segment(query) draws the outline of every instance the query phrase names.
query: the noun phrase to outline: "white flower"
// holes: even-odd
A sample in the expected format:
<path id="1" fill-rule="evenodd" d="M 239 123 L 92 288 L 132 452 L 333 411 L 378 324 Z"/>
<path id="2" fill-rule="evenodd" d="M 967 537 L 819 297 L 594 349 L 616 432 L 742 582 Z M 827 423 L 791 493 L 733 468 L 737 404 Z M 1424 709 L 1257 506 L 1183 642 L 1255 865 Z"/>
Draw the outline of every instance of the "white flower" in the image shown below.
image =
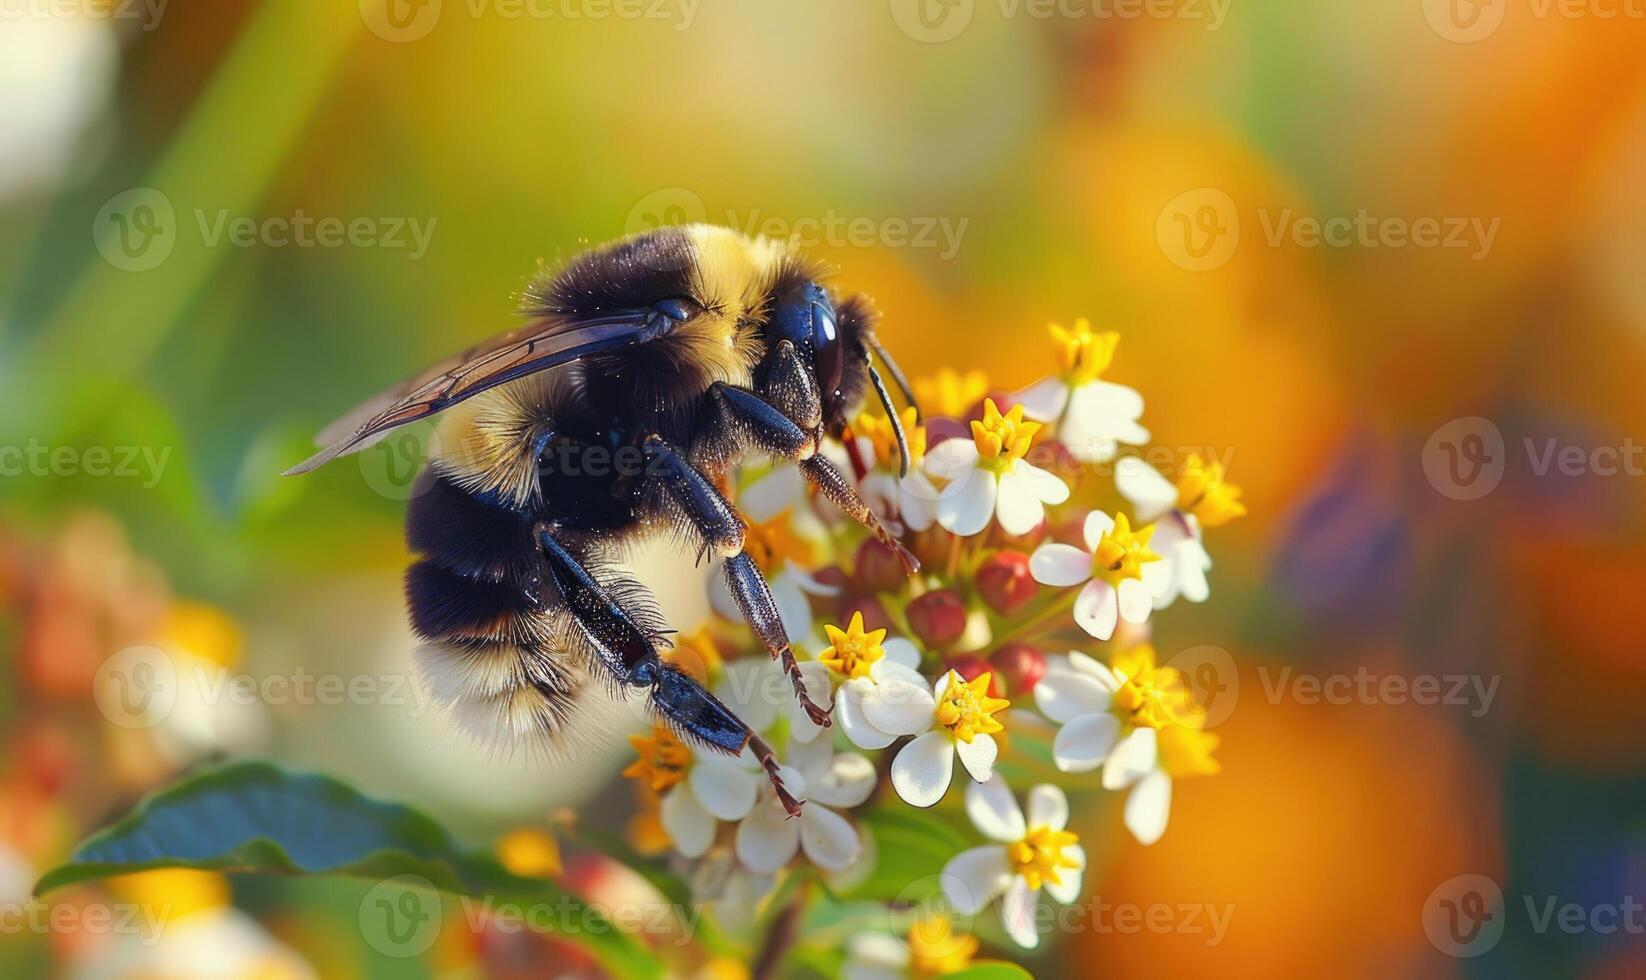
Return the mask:
<path id="1" fill-rule="evenodd" d="M 843 679 L 835 695 L 834 718 L 850 741 L 861 749 L 882 749 L 899 737 L 920 732 L 933 703 L 925 679 L 919 674 L 920 654 L 911 642 L 902 638 L 885 639 L 886 629 L 865 631 L 861 612 L 856 612 L 845 630 L 827 624 L 824 628 L 830 644 L 819 653 L 818 662 Z M 875 719 L 869 716 L 868 705 L 876 704 Z M 893 713 L 892 709 L 903 708 L 902 714 Z"/>
<path id="2" fill-rule="evenodd" d="M 105 112 L 119 80 L 119 34 L 110 16 L 52 16 L 48 7 L 15 2 L 6 6 L 4 30 L 0 30 L 0 161 L 0 199 L 41 186 L 54 185 L 68 173 L 76 176 L 101 155 L 100 140 L 83 140 L 88 128 Z M 154 198 L 164 201 L 159 192 L 148 191 Z M 157 229 L 137 229 L 145 236 Z"/>
<path id="3" fill-rule="evenodd" d="M 752 482 L 740 493 L 737 503 L 748 524 L 745 533 L 745 548 L 767 579 L 778 612 L 791 643 L 798 643 L 813 632 L 813 622 L 808 595 L 836 595 L 838 589 L 819 582 L 805 570 L 827 543 L 827 531 L 810 505 L 803 477 L 795 466 L 783 463 Z M 709 599 L 716 612 L 730 621 L 743 621 L 742 614 L 721 573 L 710 576 Z"/>
<path id="4" fill-rule="evenodd" d="M 645 780 L 660 796 L 660 820 L 675 848 L 685 857 L 699 857 L 713 844 L 719 821 L 737 821 L 747 816 L 756 803 L 758 787 L 769 784 L 758 762 L 746 748 L 737 758 L 711 752 L 695 752 L 681 742 L 666 726 L 655 726 L 652 736 L 630 736 L 639 758 L 623 771 L 625 776 Z"/>
<path id="5" fill-rule="evenodd" d="M 1198 729 L 1203 717 L 1195 709 L 1189 687 L 1179 671 L 1169 667 L 1157 668 L 1152 648 L 1142 644 L 1118 655 L 1113 669 L 1073 650 L 1064 662 L 1055 662 L 1035 688 L 1036 704 L 1046 716 L 1061 726 L 1053 742 L 1053 758 L 1060 771 L 1090 772 L 1102 765 L 1102 785 L 1109 790 L 1131 789 L 1124 808 L 1124 823 L 1142 845 L 1153 844 L 1164 834 L 1169 814 L 1173 777 L 1215 773 L 1218 765 L 1210 758 L 1218 737 Z"/>
<path id="6" fill-rule="evenodd" d="M 869 460 L 874 463 L 860 483 L 860 494 L 891 533 L 900 536 L 905 529 L 924 531 L 933 523 L 938 492 L 923 471 L 928 434 L 926 428 L 917 422 L 914 407 L 906 407 L 899 417 L 911 458 L 908 476 L 899 476 L 902 459 L 891 424 L 885 417 L 864 413 L 852 422 L 853 445 L 858 459 Z M 848 457 L 843 450 L 839 456 Z"/>
<path id="7" fill-rule="evenodd" d="M 1158 521 L 1157 533 L 1151 545 L 1165 560 L 1144 570 L 1144 581 L 1150 588 L 1155 610 L 1168 607 L 1179 595 L 1191 602 L 1202 602 L 1210 596 L 1205 574 L 1213 565 L 1203 543 L 1200 515 L 1217 525 L 1246 512 L 1239 500 L 1240 490 L 1224 481 L 1222 467 L 1217 463 L 1205 464 L 1197 454 L 1189 456 L 1181 487 L 1174 485 L 1151 466 L 1136 457 L 1124 457 L 1116 463 L 1115 480 L 1118 491 L 1132 504 L 1140 522 Z M 1190 509 L 1179 507 L 1180 501 Z"/>
<path id="8" fill-rule="evenodd" d="M 1062 588 L 1087 583 L 1074 602 L 1074 618 L 1085 631 L 1100 640 L 1111 639 L 1119 618 L 1138 625 L 1146 621 L 1152 606 L 1152 595 L 1143 577 L 1146 564 L 1159 561 L 1160 556 L 1148 549 L 1155 529 L 1152 525 L 1133 531 L 1124 513 L 1112 518 L 1098 510 L 1090 513 L 1082 527 L 1085 550 L 1061 543 L 1042 544 L 1030 557 L 1030 571 L 1040 583 Z"/>
<path id="9" fill-rule="evenodd" d="M 1149 431 L 1138 422 L 1145 408 L 1141 395 L 1131 388 L 1100 380 L 1100 376 L 1110 365 L 1119 337 L 1116 333 L 1093 334 L 1087 319 L 1080 318 L 1071 331 L 1053 323 L 1049 328 L 1060 349 L 1063 372 L 1058 376 L 1045 379 L 1014 396 L 1032 419 L 1057 423 L 1058 438 L 1075 458 L 1090 462 L 1107 462 L 1115 457 L 1119 444 L 1143 444 L 1149 440 Z"/>
<path id="10" fill-rule="evenodd" d="M 1034 924 L 1034 906 L 1042 887 L 1059 903 L 1073 902 L 1080 894 L 1085 855 L 1076 835 L 1065 830 L 1069 808 L 1063 790 L 1048 784 L 1033 786 L 1027 797 L 1027 815 L 1017 804 L 1003 778 L 997 773 L 988 782 L 969 785 L 966 795 L 966 810 L 975 827 L 995 843 L 965 850 L 947 862 L 941 878 L 945 896 L 958 914 L 973 915 L 997 898 L 1001 898 L 1001 918 L 1008 936 L 1027 949 L 1038 945 L 1039 936 Z"/>
<path id="11" fill-rule="evenodd" d="M 694 900 L 712 906 L 717 921 L 726 928 L 736 930 L 750 924 L 756 919 L 760 904 L 773 890 L 776 878 L 771 874 L 760 874 L 743 867 L 730 849 L 718 848 L 703 857 L 692 870 L 689 882 Z"/>
<path id="12" fill-rule="evenodd" d="M 951 438 L 933 448 L 925 457 L 926 486 L 916 484 L 912 494 L 917 497 L 913 512 L 904 517 L 913 528 L 929 509 L 936 522 L 958 536 L 972 536 L 986 529 L 992 516 L 1009 535 L 1026 535 L 1044 519 L 1044 505 L 1062 503 L 1070 496 L 1067 486 L 1057 477 L 1028 463 L 1024 458 L 1040 425 L 1024 420 L 1023 406 L 1015 404 L 1009 412 L 1002 415 L 992 399 L 985 401 L 985 419 L 972 422 L 972 439 Z"/>
<path id="13" fill-rule="evenodd" d="M 968 683 L 951 669 L 936 681 L 931 698 L 915 701 L 915 710 L 924 710 L 925 718 L 917 738 L 900 749 L 891 767 L 891 783 L 903 800 L 917 807 L 930 807 L 942 798 L 950 785 L 956 754 L 974 781 L 985 782 L 991 778 L 999 747 L 991 734 L 1004 728 L 994 715 L 1008 706 L 1008 701 L 986 695 L 992 675 L 985 673 Z M 884 720 L 888 727 L 895 726 L 909 708 L 875 699 L 865 703 L 865 711 L 871 723 L 880 724 L 882 715 L 891 714 Z"/>
<path id="14" fill-rule="evenodd" d="M 874 766 L 866 757 L 855 753 L 835 756 L 829 738 L 789 745 L 790 764 L 782 767 L 781 778 L 790 792 L 807 800 L 799 817 L 792 820 L 774 795 L 768 780 L 761 789 L 759 802 L 738 827 L 735 839 L 736 854 L 744 866 L 756 873 L 776 873 L 801 850 L 814 865 L 831 872 L 846 869 L 858 856 L 863 846 L 856 828 L 835 809 L 856 807 L 868 798 L 877 780 Z"/>

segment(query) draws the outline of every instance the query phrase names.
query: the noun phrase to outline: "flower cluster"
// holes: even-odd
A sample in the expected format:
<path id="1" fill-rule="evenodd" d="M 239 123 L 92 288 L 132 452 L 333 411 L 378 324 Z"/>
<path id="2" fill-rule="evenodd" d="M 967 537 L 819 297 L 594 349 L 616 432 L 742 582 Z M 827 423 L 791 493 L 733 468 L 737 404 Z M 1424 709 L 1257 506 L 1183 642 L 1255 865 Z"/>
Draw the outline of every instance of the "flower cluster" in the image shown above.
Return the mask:
<path id="1" fill-rule="evenodd" d="M 857 477 L 860 492 L 923 567 L 908 579 L 896 553 L 809 490 L 797 469 L 783 464 L 741 472 L 732 495 L 747 524 L 747 549 L 770 581 L 811 700 L 828 708 L 832 725 L 820 729 L 800 709 L 789 680 L 749 633 L 717 574 L 709 579 L 716 622 L 681 646 L 702 653 L 687 664 L 775 750 L 785 785 L 807 801 L 799 818 L 788 819 L 752 755 L 730 758 L 693 748 L 662 727 L 633 739 L 637 759 L 624 773 L 639 782 L 649 808 L 635 824 L 650 848 L 673 850 L 724 922 L 748 921 L 784 877 L 810 868 L 838 892 L 871 880 L 876 862 L 874 814 L 897 806 L 931 811 L 934 821 L 963 812 L 982 844 L 953 854 L 937 872 L 952 911 L 967 917 L 998 903 L 1002 934 L 1023 948 L 1038 945 L 1034 909 L 1041 893 L 1063 903 L 1079 897 L 1086 860 L 1065 788 L 1042 781 L 1018 793 L 1011 788 L 1037 738 L 1071 791 L 1125 791 L 1123 824 L 1143 845 L 1157 842 L 1166 828 L 1174 779 L 1216 773 L 1216 741 L 1185 674 L 1155 657 L 1151 618 L 1180 599 L 1201 603 L 1209 596 L 1206 533 L 1245 512 L 1221 462 L 1189 453 L 1162 472 L 1139 455 L 1149 439 L 1139 392 L 1106 379 L 1120 340 L 1081 321 L 1051 327 L 1058 373 L 1016 393 L 991 388 L 985 375 L 944 373 L 915 383 L 923 414 L 910 405 L 896 421 L 866 411 L 826 453 Z M 849 974 L 942 973 L 967 965 L 980 944 L 947 917 L 926 915 L 903 940 L 879 931 L 854 938 L 842 968 Z M 903 475 L 895 428 L 902 428 L 912 465 Z"/>

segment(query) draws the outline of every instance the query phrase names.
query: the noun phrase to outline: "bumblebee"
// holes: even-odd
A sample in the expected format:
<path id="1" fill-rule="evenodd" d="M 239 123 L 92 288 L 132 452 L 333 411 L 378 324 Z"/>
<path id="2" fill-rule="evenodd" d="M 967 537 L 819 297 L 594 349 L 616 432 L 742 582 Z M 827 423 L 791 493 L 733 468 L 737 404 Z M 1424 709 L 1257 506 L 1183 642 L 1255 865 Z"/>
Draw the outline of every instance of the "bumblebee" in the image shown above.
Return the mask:
<path id="1" fill-rule="evenodd" d="M 443 412 L 431 457 L 407 516 L 407 542 L 417 557 L 404 583 L 411 623 L 425 643 L 417 657 L 432 694 L 471 732 L 486 738 L 562 743 L 593 680 L 646 694 L 653 709 L 691 743 L 734 755 L 748 747 L 763 766 L 789 814 L 802 805 L 784 788 L 771 747 L 689 674 L 659 657 L 668 633 L 649 591 L 620 565 L 623 550 L 653 535 L 674 533 L 722 560 L 726 584 L 755 635 L 784 669 L 810 718 L 827 727 L 829 714 L 807 695 L 767 581 L 744 547 L 746 524 L 724 492 L 731 469 L 751 452 L 794 462 L 814 489 L 897 551 L 911 575 L 918 563 L 877 521 L 849 478 L 818 451 L 824 435 L 838 438 L 872 387 L 895 427 L 899 419 L 876 358 L 912 404 L 906 380 L 875 337 L 876 314 L 866 297 L 838 295 L 823 286 L 824 270 L 788 244 L 705 224 L 644 232 L 584 254 L 529 284 L 520 307 L 530 324 L 467 350 L 368 402 L 321 433 L 324 449 L 287 473 L 301 473 L 368 446 L 396 427 Z M 897 429 L 905 472 L 908 449 Z"/>

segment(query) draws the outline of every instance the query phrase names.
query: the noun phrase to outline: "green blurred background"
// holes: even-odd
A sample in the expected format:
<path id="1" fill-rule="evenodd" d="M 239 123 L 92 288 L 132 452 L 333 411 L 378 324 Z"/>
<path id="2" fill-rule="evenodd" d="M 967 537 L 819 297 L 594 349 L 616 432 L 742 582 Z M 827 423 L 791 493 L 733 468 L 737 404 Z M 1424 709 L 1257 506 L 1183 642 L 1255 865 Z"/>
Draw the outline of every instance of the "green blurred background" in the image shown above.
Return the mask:
<path id="1" fill-rule="evenodd" d="M 1436 2 L 893 0 L 822 4 L 763 0 L 390 0 L 113 4 L 0 0 L 0 448 L 0 592 L 4 597 L 0 843 L 4 902 L 149 785 L 203 754 L 258 752 L 422 804 L 477 842 L 590 797 L 622 764 L 622 739 L 575 772 L 470 746 L 407 695 L 340 704 L 285 702 L 206 723 L 160 751 L 103 722 L 87 693 L 104 657 L 152 631 L 256 678 L 311 672 L 403 680 L 411 646 L 399 600 L 400 529 L 417 440 L 285 480 L 319 426 L 372 391 L 510 322 L 513 298 L 538 265 L 658 223 L 701 219 L 800 240 L 885 311 L 884 337 L 912 375 L 981 367 L 997 389 L 1019 388 L 1050 368 L 1044 324 L 1080 316 L 1124 335 L 1114 378 L 1143 391 L 1157 445 L 1225 453 L 1252 515 L 1216 536 L 1212 602 L 1163 619 L 1161 649 L 1219 644 L 1242 664 L 1238 705 L 1223 728 L 1223 775 L 1183 786 L 1164 842 L 1141 849 L 1105 820 L 1086 890 L 1108 902 L 1232 904 L 1229 935 L 1083 933 L 1061 943 L 1039 969 L 1170 975 L 1641 976 L 1646 963 L 1638 904 L 1629 930 L 1538 928 L 1527 908 L 1554 896 L 1592 913 L 1646 892 L 1642 483 L 1646 336 L 1646 10 L 1626 3 Z M 329 977 L 473 971 L 488 951 L 445 941 L 419 962 L 389 962 L 359 939 L 349 884 L 237 883 L 235 899 L 287 950 Z M 1495 688 L 1487 704 L 1308 703 L 1280 678 L 1356 675 L 1462 678 Z M 1455 874 L 1482 873 L 1502 889 L 1502 940 L 1481 957 L 1451 958 L 1426 929 Z M 0 961 L 30 974 L 97 968 L 105 943 L 28 933 L 0 935 Z M 705 615 L 700 590 L 688 583 L 662 597 L 678 625 Z M 1575 462 L 1543 467 L 1549 446 Z"/>

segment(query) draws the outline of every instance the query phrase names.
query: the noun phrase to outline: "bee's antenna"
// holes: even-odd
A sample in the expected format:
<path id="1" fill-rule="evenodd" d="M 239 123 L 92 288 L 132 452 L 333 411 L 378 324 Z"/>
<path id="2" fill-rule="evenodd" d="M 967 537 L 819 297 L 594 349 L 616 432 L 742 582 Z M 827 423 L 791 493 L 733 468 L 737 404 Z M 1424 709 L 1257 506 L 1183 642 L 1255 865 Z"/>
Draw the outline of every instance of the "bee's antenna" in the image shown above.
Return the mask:
<path id="1" fill-rule="evenodd" d="M 897 363 L 874 336 L 865 338 L 869 348 L 880 359 L 908 404 L 915 409 L 917 424 L 923 421 L 923 415 L 909 382 Z"/>
<path id="2" fill-rule="evenodd" d="M 906 436 L 888 390 L 870 358 L 868 348 L 863 348 L 862 354 L 872 384 L 886 412 L 895 436 L 900 455 L 900 477 L 906 477 L 909 471 L 910 457 Z"/>

